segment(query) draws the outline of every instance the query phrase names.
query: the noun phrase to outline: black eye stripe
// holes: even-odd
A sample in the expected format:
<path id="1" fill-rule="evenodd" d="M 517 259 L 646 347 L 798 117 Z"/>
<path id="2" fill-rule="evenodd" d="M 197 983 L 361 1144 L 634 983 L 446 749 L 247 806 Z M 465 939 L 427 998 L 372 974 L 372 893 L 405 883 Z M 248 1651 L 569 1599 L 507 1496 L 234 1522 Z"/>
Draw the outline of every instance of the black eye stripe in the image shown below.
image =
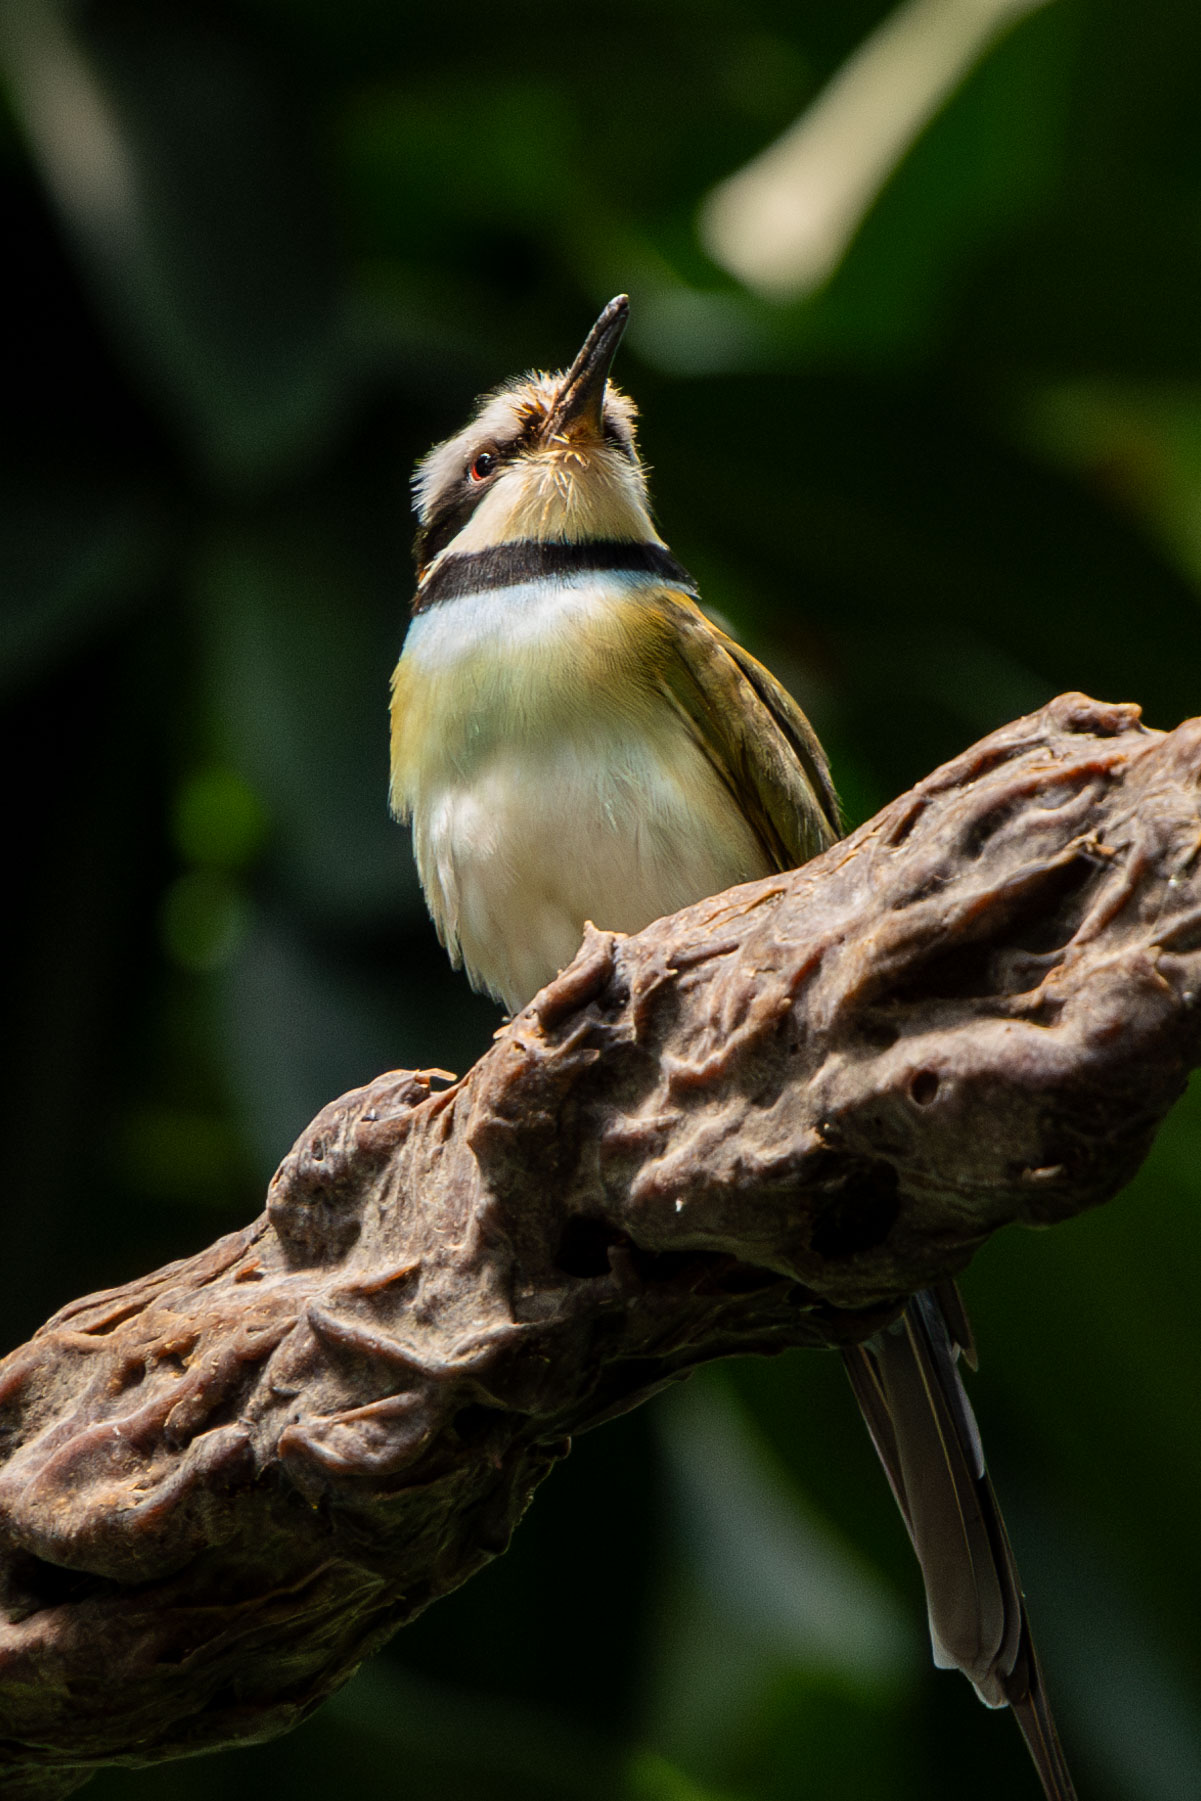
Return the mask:
<path id="1" fill-rule="evenodd" d="M 480 483 L 458 489 L 451 499 L 441 504 L 419 528 L 414 539 L 413 552 L 418 569 L 422 568 L 452 541 L 467 523 L 489 489 L 487 484 Z"/>
<path id="2" fill-rule="evenodd" d="M 488 482 L 471 480 L 470 470 L 483 451 L 477 451 L 467 463 L 461 477 L 446 495 L 436 503 L 427 520 L 419 527 L 414 539 L 413 552 L 418 569 L 426 565 L 446 547 L 466 524 L 490 488 Z M 509 440 L 501 444 L 493 444 L 486 451 L 494 460 L 492 473 L 515 456 L 520 446 L 520 440 Z"/>
<path id="3" fill-rule="evenodd" d="M 624 455 L 633 460 L 633 446 L 631 442 L 610 418 L 606 418 L 603 427 L 603 434 L 606 441 L 614 444 Z"/>

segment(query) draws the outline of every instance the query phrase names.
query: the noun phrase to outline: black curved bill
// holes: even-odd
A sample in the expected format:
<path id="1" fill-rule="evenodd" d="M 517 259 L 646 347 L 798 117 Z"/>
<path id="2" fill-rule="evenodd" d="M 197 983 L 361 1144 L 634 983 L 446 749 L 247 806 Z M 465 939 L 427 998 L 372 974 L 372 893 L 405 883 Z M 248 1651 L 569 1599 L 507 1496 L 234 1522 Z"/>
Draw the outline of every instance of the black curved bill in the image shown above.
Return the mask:
<path id="1" fill-rule="evenodd" d="M 610 367 L 628 321 L 630 299 L 622 293 L 611 300 L 601 313 L 565 377 L 544 429 L 548 438 L 572 429 L 589 428 L 599 436 L 602 428 L 603 400 Z"/>

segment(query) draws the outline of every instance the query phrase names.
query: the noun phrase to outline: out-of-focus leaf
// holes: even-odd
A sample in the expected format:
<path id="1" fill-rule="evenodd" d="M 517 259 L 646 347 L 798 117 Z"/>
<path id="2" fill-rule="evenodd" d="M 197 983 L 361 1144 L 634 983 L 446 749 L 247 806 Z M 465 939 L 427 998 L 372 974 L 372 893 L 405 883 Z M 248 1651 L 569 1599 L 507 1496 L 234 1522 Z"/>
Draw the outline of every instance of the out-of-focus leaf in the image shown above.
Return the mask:
<path id="1" fill-rule="evenodd" d="M 734 1393 L 713 1373 L 660 1400 L 656 1413 L 665 1436 L 682 1531 L 689 1548 L 695 1577 L 715 1595 L 723 1615 L 741 1615 L 746 1626 L 797 1664 L 830 1672 L 850 1686 L 884 1690 L 902 1683 L 912 1644 L 896 1597 L 842 1535 L 794 1490 L 789 1492 L 738 1406 Z"/>
<path id="2" fill-rule="evenodd" d="M 760 1698 L 766 1687 L 786 1679 L 846 1694 L 850 1707 L 896 1704 L 923 1655 L 918 1631 L 910 1632 L 890 1587 L 796 1488 L 790 1488 L 736 1405 L 733 1390 L 712 1371 L 656 1404 L 665 1440 L 684 1561 L 661 1608 L 658 1662 L 651 1730 L 655 1743 L 686 1770 L 720 1786 L 727 1773 L 730 1745 L 758 1729 Z M 803 1415 L 798 1414 L 796 1430 L 805 1431 Z"/>
<path id="3" fill-rule="evenodd" d="M 1005 254 L 982 259 L 966 289 L 954 352 L 959 363 L 979 365 L 994 385 L 1048 377 L 1094 378 L 1102 371 L 1131 380 L 1201 380 L 1201 354 L 1188 297 L 1201 279 L 1201 240 L 1180 232 L 1177 208 L 1144 200 L 1127 217 L 1107 209 L 1056 217 L 1010 242 Z"/>
<path id="4" fill-rule="evenodd" d="M 390 1801 L 398 1794 L 444 1801 L 610 1801 L 621 1792 L 622 1760 L 618 1748 L 571 1726 L 556 1716 L 422 1679 L 377 1659 L 297 1732 L 263 1747 L 248 1747 L 215 1763 L 207 1759 L 156 1767 L 132 1778 L 127 1772 L 102 1771 L 91 1790 L 97 1801 L 128 1801 L 132 1784 L 143 1801 L 199 1801 L 212 1796 L 215 1778 L 229 1801 L 247 1801 L 290 1794 L 302 1801 L 319 1794 L 352 1794 L 360 1801 Z"/>
<path id="5" fill-rule="evenodd" d="M 324 919 L 348 921 L 410 915 L 421 905 L 406 833 L 388 817 L 388 680 L 402 639 L 402 606 L 371 589 L 355 556 L 319 522 L 297 520 L 281 528 L 227 538 L 215 545 L 202 570 L 197 596 L 201 633 L 209 655 L 206 673 L 224 753 L 261 796 L 273 822 L 281 881 L 293 898 Z"/>
<path id="6" fill-rule="evenodd" d="M 223 31 L 199 8 L 145 6 L 136 0 L 99 0 L 71 9 L 55 0 L 28 0 L 11 14 L 4 43 L 17 106 L 63 215 L 85 258 L 122 349 L 154 396 L 173 412 L 194 450 L 221 479 L 260 483 L 297 470 L 327 442 L 344 407 L 346 380 L 330 229 L 308 142 L 266 61 L 245 38 Z"/>
<path id="7" fill-rule="evenodd" d="M 902 0 L 844 64 L 808 108 L 778 138 L 712 190 L 702 207 L 699 221 L 702 238 L 715 259 L 751 289 L 783 302 L 815 292 L 838 267 L 881 187 L 969 71 L 993 49 L 998 35 L 1046 0 L 975 0 L 972 6 L 938 4 L 938 0 Z M 1012 176 L 1014 158 L 1007 158 L 1004 172 Z M 942 222 L 934 215 L 935 236 Z"/>
<path id="8" fill-rule="evenodd" d="M 556 83 L 531 71 L 522 81 L 481 70 L 473 80 L 459 71 L 440 80 L 407 81 L 390 90 L 379 84 L 366 89 L 342 120 L 342 166 L 347 187 L 364 213 L 355 223 L 360 234 L 379 246 L 402 249 L 406 255 L 455 252 L 455 239 L 467 228 L 494 234 L 505 228 L 540 227 L 580 206 L 583 194 L 577 171 L 586 154 L 568 97 Z"/>
<path id="9" fill-rule="evenodd" d="M 648 1706 L 648 1654 L 655 1629 L 664 1546 L 663 1475 L 657 1440 L 648 1414 L 636 1413 L 599 1432 L 580 1436 L 570 1455 L 539 1490 L 528 1517 L 536 1530 L 518 1532 L 507 1554 L 395 1638 L 388 1656 L 405 1667 L 447 1684 L 511 1698 L 520 1709 L 534 1707 L 580 1725 L 589 1736 L 627 1743 L 640 1732 Z"/>
<path id="10" fill-rule="evenodd" d="M 218 969 L 235 955 L 250 922 L 246 898 L 236 882 L 222 871 L 209 869 L 187 871 L 173 882 L 164 897 L 161 924 L 164 946 L 175 961 L 188 970 Z"/>
<path id="11" fill-rule="evenodd" d="M 889 1801 L 921 1801 L 929 1793 L 922 1749 L 905 1714 L 893 1709 L 884 1713 L 860 1691 L 827 1677 L 788 1671 L 765 1683 L 752 1713 L 742 1723 L 726 1752 L 729 1787 L 737 1794 L 754 1796 L 759 1801 L 794 1801 L 798 1794 L 828 1801 L 863 1801 L 864 1797 L 886 1796 Z"/>
<path id="12" fill-rule="evenodd" d="M 1019 435 L 1056 465 L 1067 468 L 1113 505 L 1145 523 L 1193 584 L 1201 578 L 1201 391 L 1196 384 L 1139 384 L 1113 380 L 1077 382 L 1071 380 L 1037 387 L 1014 404 L 1015 425 Z"/>
<path id="13" fill-rule="evenodd" d="M 233 870 L 245 868 L 261 850 L 269 828 L 264 809 L 255 792 L 238 772 L 218 764 L 197 770 L 186 780 L 177 796 L 174 811 L 174 836 L 182 855 L 191 862 L 205 867 Z"/>
<path id="14" fill-rule="evenodd" d="M 226 1207 L 240 1196 L 245 1174 L 241 1148 L 226 1119 L 216 1114 L 163 1106 L 141 1108 L 119 1122 L 115 1136 L 114 1179 L 119 1188 L 155 1202 L 197 1204 L 209 1207 Z"/>
<path id="15" fill-rule="evenodd" d="M 493 1002 L 472 996 L 463 977 L 452 972 L 429 927 L 399 959 L 354 958 L 349 945 L 305 935 L 285 913 L 262 904 L 231 955 L 215 964 L 214 983 L 226 1072 L 237 1115 L 265 1181 L 302 1129 L 327 1101 L 393 1067 L 437 1067 L 460 1073 L 484 1050 L 501 1017 Z"/>
<path id="16" fill-rule="evenodd" d="M 1074 32 L 1060 0 L 1012 26 L 951 98 L 894 173 L 829 287 L 798 307 L 780 336 L 781 353 L 793 345 L 818 363 L 834 358 L 906 366 L 923 357 L 957 298 L 960 286 L 990 247 L 1003 246 L 1031 220 L 1042 218 L 1061 180 Z"/>
<path id="17" fill-rule="evenodd" d="M 677 1766 L 658 1753 L 638 1753 L 631 1761 L 620 1801 L 734 1801 L 730 1795 L 719 1795 L 712 1787 L 700 1785 Z"/>
<path id="18" fill-rule="evenodd" d="M 375 1662 L 336 1697 L 329 1710 L 338 1724 L 351 1726 L 409 1768 L 415 1758 L 460 1778 L 474 1776 L 481 1795 L 545 1796 L 551 1801 L 609 1801 L 619 1780 L 618 1748 L 555 1715 L 433 1682 L 389 1663 Z"/>
<path id="19" fill-rule="evenodd" d="M 63 482 L 54 469 L 44 469 L 39 478 L 0 476 L 0 694 L 24 686 L 145 599 L 147 588 L 159 568 L 162 531 L 142 497 Z"/>
<path id="20" fill-rule="evenodd" d="M 222 964 L 219 977 L 222 1031 L 237 1110 L 265 1179 L 306 1124 L 327 1101 L 403 1061 L 392 997 L 354 972 L 320 956 L 283 922 L 261 911 L 234 958 Z"/>

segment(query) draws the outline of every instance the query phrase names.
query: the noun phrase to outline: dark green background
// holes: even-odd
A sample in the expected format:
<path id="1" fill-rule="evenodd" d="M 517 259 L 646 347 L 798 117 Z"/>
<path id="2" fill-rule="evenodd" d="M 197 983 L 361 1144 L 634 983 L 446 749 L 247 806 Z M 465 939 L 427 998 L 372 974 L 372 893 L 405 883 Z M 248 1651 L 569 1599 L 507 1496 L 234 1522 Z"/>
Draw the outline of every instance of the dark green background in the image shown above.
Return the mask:
<path id="1" fill-rule="evenodd" d="M 386 685 L 406 620 L 409 466 L 484 387 L 529 365 L 561 365 L 610 293 L 628 288 L 635 314 L 618 373 L 640 403 L 662 530 L 707 594 L 809 707 L 857 818 L 989 728 L 1069 687 L 1140 702 L 1159 727 L 1201 710 L 1201 7 L 1187 0 L 1052 0 L 995 46 L 896 169 L 833 281 L 817 296 L 780 307 L 750 297 L 705 259 L 694 225 L 703 194 L 786 127 L 887 10 L 872 0 L 659 0 L 574 7 L 313 0 L 105 0 L 61 9 L 10 0 L 0 153 L 5 341 L 0 481 L 5 888 L 20 914 L 7 936 L 2 1336 L 14 1344 L 73 1293 L 122 1280 L 252 1217 L 272 1167 L 319 1104 L 390 1065 L 467 1066 L 498 1020 L 443 963 L 386 800 Z M 801 1801 L 1034 1796 L 1016 1730 L 929 1666 L 919 1580 L 835 1358 L 805 1354 L 718 1372 L 581 1444 L 536 1502 L 511 1554 L 408 1631 L 300 1733 L 268 1747 L 96 1781 L 95 1801 L 236 1801 L 352 1792 L 363 1801 Z M 1185 1100 L 1132 1191 L 1103 1212 L 1039 1237 L 1010 1233 L 981 1255 L 966 1284 L 984 1356 L 975 1394 L 1081 1790 L 1096 1801 L 1175 1801 L 1201 1792 L 1199 1105 Z"/>

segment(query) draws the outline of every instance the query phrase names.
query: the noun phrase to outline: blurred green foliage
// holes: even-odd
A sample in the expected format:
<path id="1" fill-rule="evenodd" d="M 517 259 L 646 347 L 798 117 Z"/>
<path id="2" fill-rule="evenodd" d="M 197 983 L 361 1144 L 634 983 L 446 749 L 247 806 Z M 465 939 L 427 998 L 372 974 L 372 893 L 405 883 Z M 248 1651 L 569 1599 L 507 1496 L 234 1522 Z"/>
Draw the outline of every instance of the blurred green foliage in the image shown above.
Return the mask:
<path id="1" fill-rule="evenodd" d="M 706 259 L 695 226 L 703 194 L 788 126 L 887 11 L 881 0 L 647 0 L 598 8 L 380 0 L 8 0 L 0 164 L 8 326 L 0 484 L 0 660 L 11 899 L 7 996 L 7 1200 L 0 1291 L 6 1345 L 75 1293 L 123 1279 L 250 1217 L 273 1165 L 321 1103 L 390 1065 L 467 1066 L 498 1020 L 443 963 L 386 800 L 386 686 L 407 616 L 407 470 L 484 387 L 529 365 L 561 365 L 609 294 L 629 289 L 634 320 L 618 373 L 640 402 L 663 532 L 718 606 L 809 707 L 857 817 L 992 726 L 1067 687 L 1142 703 L 1156 726 L 1201 711 L 1201 11 L 1192 0 L 1052 0 L 1001 37 L 896 166 L 831 280 L 791 305 L 756 300 Z M 579 1444 L 502 1561 L 417 1623 L 298 1734 L 271 1746 L 96 1782 L 96 1801 L 319 1795 L 667 1801 L 854 1801 L 1032 1795 L 1016 1731 L 929 1667 L 916 1569 L 834 1358 L 805 1355 L 726 1369 Z M 994 1243 L 967 1280 L 985 1363 L 974 1389 L 1071 1752 L 1095 1801 L 1170 1801 L 1201 1792 L 1199 1493 L 1201 1104 L 1185 1101 L 1126 1198 L 1055 1233 Z"/>

